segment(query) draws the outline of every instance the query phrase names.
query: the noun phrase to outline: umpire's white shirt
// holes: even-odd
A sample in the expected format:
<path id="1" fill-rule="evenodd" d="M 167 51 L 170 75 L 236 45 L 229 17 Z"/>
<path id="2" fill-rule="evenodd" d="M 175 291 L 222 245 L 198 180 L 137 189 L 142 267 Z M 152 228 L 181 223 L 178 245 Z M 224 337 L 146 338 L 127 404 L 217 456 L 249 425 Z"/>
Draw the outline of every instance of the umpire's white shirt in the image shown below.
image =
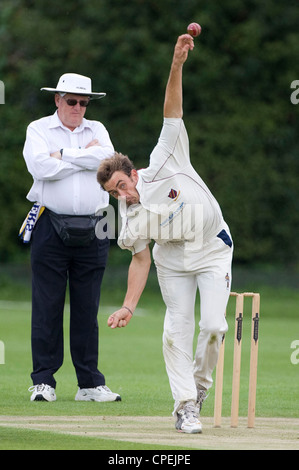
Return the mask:
<path id="1" fill-rule="evenodd" d="M 151 240 L 155 240 L 157 244 L 154 251 L 155 261 L 161 261 L 165 256 L 165 252 L 175 248 L 177 255 L 183 251 L 197 252 L 207 243 L 215 237 L 223 228 L 228 229 L 223 219 L 220 207 L 216 200 L 206 185 L 191 165 L 189 153 L 189 142 L 187 133 L 182 119 L 165 118 L 159 140 L 150 157 L 150 163 L 148 168 L 138 171 L 139 180 L 136 187 L 140 196 L 140 203 L 127 207 L 124 200 L 120 204 L 120 211 L 122 218 L 122 227 L 118 242 L 121 248 L 131 250 L 133 254 L 142 251 Z M 166 265 L 169 265 L 169 257 Z"/>
<path id="2" fill-rule="evenodd" d="M 33 178 L 33 184 L 26 198 L 32 202 L 36 201 L 56 213 L 74 215 L 88 215 L 95 214 L 96 210 L 107 206 L 109 201 L 108 195 L 97 182 L 96 173 L 101 161 L 113 155 L 114 149 L 107 131 L 103 124 L 83 118 L 82 124 L 73 131 L 64 126 L 60 120 L 57 111 L 51 116 L 42 118 L 31 123 L 27 129 L 26 139 L 23 152 L 27 167 Z M 63 148 L 63 156 L 62 160 L 55 159 L 49 155 Z M 94 139 L 98 139 L 100 146 L 85 147 Z"/>

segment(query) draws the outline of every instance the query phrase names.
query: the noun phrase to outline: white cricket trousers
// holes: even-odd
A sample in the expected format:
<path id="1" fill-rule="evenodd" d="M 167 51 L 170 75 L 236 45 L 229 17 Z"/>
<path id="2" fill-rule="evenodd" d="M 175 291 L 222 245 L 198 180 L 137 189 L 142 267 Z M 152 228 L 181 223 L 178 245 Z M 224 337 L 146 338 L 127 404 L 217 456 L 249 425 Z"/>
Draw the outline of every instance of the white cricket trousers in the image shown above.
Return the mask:
<path id="1" fill-rule="evenodd" d="M 192 254 L 194 267 L 196 262 L 197 269 L 191 271 L 177 270 L 182 262 L 183 248 L 169 244 L 154 249 L 154 256 L 160 288 L 166 307 L 163 336 L 163 353 L 171 390 L 174 400 L 174 414 L 180 408 L 182 401 L 197 400 L 197 387 L 209 389 L 213 384 L 212 373 L 217 363 L 220 346 L 223 334 L 227 331 L 228 327 L 225 317 L 225 312 L 231 288 L 231 268 L 233 247 L 227 246 L 221 239 L 217 238 L 207 244 L 198 252 Z M 200 314 L 199 331 L 195 355 L 193 349 L 195 329 L 195 318 L 194 313 L 197 288 L 200 295 Z M 168 259 L 168 263 L 164 262 Z"/>

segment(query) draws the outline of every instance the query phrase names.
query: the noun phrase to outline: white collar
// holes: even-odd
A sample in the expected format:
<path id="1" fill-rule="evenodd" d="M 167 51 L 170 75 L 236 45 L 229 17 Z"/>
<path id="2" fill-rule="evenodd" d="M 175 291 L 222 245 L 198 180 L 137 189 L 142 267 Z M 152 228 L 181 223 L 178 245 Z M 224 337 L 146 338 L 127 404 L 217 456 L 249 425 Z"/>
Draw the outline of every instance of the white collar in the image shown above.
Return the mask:
<path id="1" fill-rule="evenodd" d="M 84 118 L 83 119 L 80 125 L 73 130 L 75 131 L 72 131 L 65 126 L 64 125 L 60 119 L 58 115 L 57 109 L 56 111 L 51 117 L 49 128 L 54 128 L 61 127 L 61 128 L 69 131 L 70 132 L 77 133 L 75 132 L 80 132 L 86 128 L 86 127 L 89 128 L 91 127 L 89 123 L 89 121 Z"/>

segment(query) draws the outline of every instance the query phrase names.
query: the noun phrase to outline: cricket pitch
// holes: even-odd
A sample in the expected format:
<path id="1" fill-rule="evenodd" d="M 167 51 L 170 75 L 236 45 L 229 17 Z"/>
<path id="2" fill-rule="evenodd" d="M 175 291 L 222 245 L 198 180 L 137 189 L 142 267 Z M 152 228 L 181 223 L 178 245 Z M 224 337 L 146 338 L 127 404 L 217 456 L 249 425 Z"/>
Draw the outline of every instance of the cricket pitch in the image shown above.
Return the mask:
<path id="1" fill-rule="evenodd" d="M 119 440 L 125 442 L 135 442 L 141 444 L 157 444 L 162 451 L 167 446 L 186 447 L 192 450 L 200 449 L 215 450 L 299 450 L 299 419 L 283 418 L 263 418 L 259 417 L 255 419 L 255 427 L 251 429 L 247 428 L 247 418 L 240 417 L 238 428 L 230 428 L 230 418 L 222 418 L 222 425 L 219 429 L 213 426 L 213 418 L 202 417 L 203 433 L 191 435 L 177 432 L 174 427 L 173 417 L 148 416 L 41 416 L 0 416 L 0 427 L 6 427 L 67 434 L 80 436 Z"/>

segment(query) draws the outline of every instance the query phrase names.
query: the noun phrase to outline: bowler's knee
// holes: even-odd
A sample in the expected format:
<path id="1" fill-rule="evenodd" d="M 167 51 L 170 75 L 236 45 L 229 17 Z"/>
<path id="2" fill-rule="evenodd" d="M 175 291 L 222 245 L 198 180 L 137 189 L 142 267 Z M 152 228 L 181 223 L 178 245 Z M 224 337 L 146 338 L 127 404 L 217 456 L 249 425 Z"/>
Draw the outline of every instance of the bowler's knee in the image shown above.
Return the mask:
<path id="1" fill-rule="evenodd" d="M 218 345 L 221 343 L 223 336 L 226 332 L 228 327 L 224 328 L 220 328 L 212 327 L 210 328 L 206 328 L 202 329 L 201 327 L 200 333 L 201 337 L 206 337 L 209 345 Z"/>

